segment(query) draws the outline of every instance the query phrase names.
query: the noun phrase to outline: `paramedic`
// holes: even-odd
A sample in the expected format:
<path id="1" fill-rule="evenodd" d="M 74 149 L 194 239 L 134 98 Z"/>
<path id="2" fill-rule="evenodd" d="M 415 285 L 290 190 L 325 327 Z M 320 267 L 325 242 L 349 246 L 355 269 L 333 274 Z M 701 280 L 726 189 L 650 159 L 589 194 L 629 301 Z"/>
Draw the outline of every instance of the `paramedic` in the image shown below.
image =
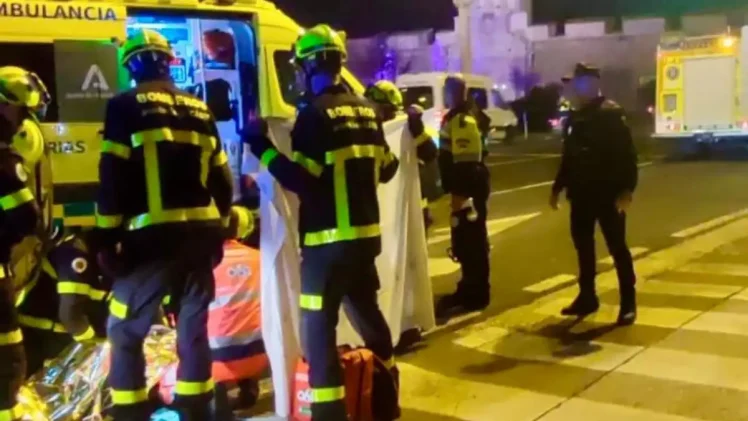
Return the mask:
<path id="1" fill-rule="evenodd" d="M 425 167 L 436 161 L 438 152 L 434 139 L 437 135 L 430 129 L 425 127 L 422 120 L 424 110 L 416 104 L 407 109 L 408 120 L 407 126 L 416 146 L 417 157 L 419 161 L 419 168 L 421 188 L 421 203 L 425 228 L 429 227 L 433 222 L 428 205 L 427 190 L 425 183 L 424 171 Z M 375 103 L 378 107 L 382 118 L 384 122 L 394 119 L 403 111 L 403 99 L 402 94 L 395 84 L 387 80 L 381 80 L 369 86 L 365 93 L 366 98 Z"/>
<path id="2" fill-rule="evenodd" d="M 111 286 L 110 281 L 102 276 L 97 263 L 95 250 L 91 248 L 91 231 L 83 231 L 75 235 L 68 236 L 57 243 L 42 262 L 42 271 L 36 281 L 16 300 L 19 307 L 19 321 L 23 331 L 27 362 L 27 376 L 31 376 L 42 368 L 45 360 L 56 357 L 70 342 L 91 342 L 105 339 L 108 310 L 107 300 Z"/>
<path id="3" fill-rule="evenodd" d="M 302 290 L 300 304 L 302 311 L 301 329 L 303 352 L 310 366 L 310 383 L 312 390 L 312 420 L 317 421 L 346 421 L 345 391 L 336 343 L 339 306 L 343 305 L 352 324 L 365 341 L 367 347 L 396 374 L 390 330 L 377 302 L 379 283 L 375 260 L 381 249 L 377 184 L 392 180 L 400 164 L 387 145 L 376 111 L 367 100 L 349 93 L 342 84 L 340 74 L 347 55 L 343 36 L 326 25 L 318 25 L 301 35 L 294 47 L 296 66 L 305 74 L 309 92 L 313 94 L 311 102 L 300 110 L 292 134 L 292 160 L 280 154 L 267 136 L 267 124 L 260 120 L 254 121 L 245 137 L 252 150 L 283 187 L 297 194 L 300 200 L 299 229 L 302 242 Z M 378 402 L 374 409 L 391 409 L 393 413 L 383 414 L 377 419 L 396 419 L 400 410 L 394 401 L 391 407 Z"/>
<path id="4" fill-rule="evenodd" d="M 15 286 L 9 265 L 11 249 L 25 237 L 34 233 L 39 225 L 40 219 L 39 207 L 27 183 L 29 174 L 24 157 L 11 147 L 18 136 L 24 137 L 29 135 L 41 137 L 37 119 L 43 115 L 50 100 L 49 92 L 36 74 L 16 67 L 1 67 L 0 72 L 0 339 L 0 390 L 0 419 L 10 420 L 21 419 L 16 406 L 16 395 L 25 377 L 25 359 L 22 343 L 22 333 L 19 326 L 15 303 Z"/>
<path id="5" fill-rule="evenodd" d="M 460 75 L 450 75 L 445 82 L 445 99 L 450 109 L 443 119 L 440 136 L 439 164 L 444 191 L 451 195 L 451 257 L 461 264 L 462 278 L 458 284 L 456 292 L 441 299 L 437 305 L 437 317 L 444 317 L 455 311 L 471 311 L 482 310 L 488 306 L 490 299 L 489 266 L 489 246 L 486 224 L 487 202 L 489 194 L 489 174 L 484 162 L 484 138 L 486 131 L 481 122 L 483 118 L 476 113 L 467 97 L 467 90 L 464 78 Z"/>
<path id="6" fill-rule="evenodd" d="M 99 173 L 100 185 L 97 201 L 97 225 L 99 229 L 99 257 L 105 270 L 115 274 L 108 326 L 112 355 L 109 377 L 112 393 L 114 420 L 147 421 L 150 415 L 146 386 L 143 341 L 160 309 L 163 298 L 170 294 L 172 305 L 177 307 L 177 347 L 180 363 L 177 375 L 175 407 L 184 420 L 211 420 L 209 408 L 213 393 L 210 350 L 207 334 L 208 307 L 213 298 L 214 283 L 213 268 L 221 259 L 224 224 L 228 222 L 233 189 L 231 176 L 212 115 L 204 102 L 176 88 L 170 77 L 169 64 L 174 55 L 167 39 L 154 30 L 142 30 L 130 35 L 122 47 L 122 63 L 138 86 L 113 97 L 107 105 Z"/>

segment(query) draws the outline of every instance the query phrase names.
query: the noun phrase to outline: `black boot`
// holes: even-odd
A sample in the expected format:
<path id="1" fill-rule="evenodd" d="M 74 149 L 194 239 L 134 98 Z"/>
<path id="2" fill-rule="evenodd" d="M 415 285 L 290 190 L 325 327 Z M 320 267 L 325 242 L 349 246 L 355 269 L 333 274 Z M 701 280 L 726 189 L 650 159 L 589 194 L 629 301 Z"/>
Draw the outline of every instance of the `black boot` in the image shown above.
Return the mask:
<path id="1" fill-rule="evenodd" d="M 596 312 L 599 308 L 599 301 L 595 294 L 584 294 L 580 293 L 572 303 L 572 304 L 562 309 L 561 314 L 564 316 L 570 316 L 583 317 Z"/>
<path id="2" fill-rule="evenodd" d="M 621 298 L 620 307 L 617 324 L 621 326 L 628 326 L 633 324 L 637 317 L 637 309 L 635 292 L 632 287 L 631 291 L 621 292 Z"/>

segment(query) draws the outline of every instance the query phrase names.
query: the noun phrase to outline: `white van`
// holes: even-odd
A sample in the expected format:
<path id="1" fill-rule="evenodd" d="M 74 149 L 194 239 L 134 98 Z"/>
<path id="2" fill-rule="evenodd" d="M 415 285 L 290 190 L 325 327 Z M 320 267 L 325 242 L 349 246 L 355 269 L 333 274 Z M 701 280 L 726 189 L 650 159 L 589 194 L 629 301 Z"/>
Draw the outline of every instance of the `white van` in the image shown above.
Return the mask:
<path id="1" fill-rule="evenodd" d="M 468 93 L 476 103 L 491 119 L 492 139 L 509 140 L 516 132 L 518 122 L 515 115 L 508 106 L 502 87 L 495 84 L 489 77 L 470 74 L 462 74 L 467 83 Z M 435 128 L 440 127 L 441 119 L 446 112 L 444 97 L 444 83 L 449 74 L 445 72 L 426 72 L 428 73 L 401 74 L 397 79 L 396 84 L 401 89 L 406 107 L 413 104 L 421 105 L 424 109 L 436 108 L 435 121 L 426 123 Z"/>

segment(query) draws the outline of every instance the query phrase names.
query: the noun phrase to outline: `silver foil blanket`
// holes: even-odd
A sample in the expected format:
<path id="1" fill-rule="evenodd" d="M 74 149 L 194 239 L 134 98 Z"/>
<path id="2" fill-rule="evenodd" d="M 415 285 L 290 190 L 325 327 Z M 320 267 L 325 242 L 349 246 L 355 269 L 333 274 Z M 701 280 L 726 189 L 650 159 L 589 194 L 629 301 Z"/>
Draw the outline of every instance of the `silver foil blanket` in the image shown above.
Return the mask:
<path id="1" fill-rule="evenodd" d="M 68 347 L 55 359 L 48 362 L 42 370 L 30 378 L 19 393 L 19 402 L 24 414 L 23 421 L 98 421 L 104 419 L 103 414 L 111 406 L 106 380 L 109 368 L 110 347 L 108 343 L 75 344 Z M 147 385 L 149 389 L 155 386 L 169 367 L 177 362 L 175 331 L 163 326 L 154 326 L 145 341 L 144 350 L 147 366 L 146 373 Z"/>

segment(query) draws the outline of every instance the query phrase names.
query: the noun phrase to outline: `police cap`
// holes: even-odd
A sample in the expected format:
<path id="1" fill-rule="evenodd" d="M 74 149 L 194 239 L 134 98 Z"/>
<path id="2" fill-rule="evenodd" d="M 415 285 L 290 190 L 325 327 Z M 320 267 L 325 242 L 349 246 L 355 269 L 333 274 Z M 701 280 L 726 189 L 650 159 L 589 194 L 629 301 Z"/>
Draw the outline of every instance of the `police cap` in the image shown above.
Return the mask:
<path id="1" fill-rule="evenodd" d="M 590 77 L 599 78 L 601 77 L 601 73 L 599 68 L 584 62 L 576 63 L 573 74 L 574 77 Z"/>

